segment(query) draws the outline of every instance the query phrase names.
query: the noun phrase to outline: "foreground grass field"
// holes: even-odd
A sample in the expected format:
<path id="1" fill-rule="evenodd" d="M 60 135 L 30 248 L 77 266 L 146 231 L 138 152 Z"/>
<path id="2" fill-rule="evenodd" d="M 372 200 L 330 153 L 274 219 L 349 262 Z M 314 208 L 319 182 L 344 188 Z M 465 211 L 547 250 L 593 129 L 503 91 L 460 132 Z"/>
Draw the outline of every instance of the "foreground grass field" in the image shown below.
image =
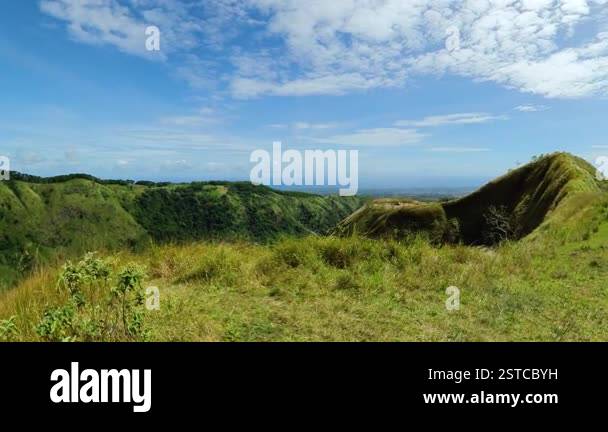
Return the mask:
<path id="1" fill-rule="evenodd" d="M 175 341 L 509 341 L 522 340 L 561 341 L 608 340 L 608 236 L 608 202 L 595 195 L 579 197 L 562 210 L 558 225 L 548 224 L 539 229 L 539 235 L 517 242 L 505 243 L 494 249 L 457 245 L 435 247 L 421 237 L 400 241 L 329 237 L 287 238 L 267 246 L 244 243 L 198 243 L 189 245 L 152 247 L 142 254 L 121 253 L 108 255 L 106 260 L 116 269 L 132 262 L 147 268 L 146 286 L 157 286 L 161 293 L 159 310 L 145 311 L 146 340 Z M 13 331 L 3 332 L 6 340 L 41 340 L 35 329 L 49 307 L 65 303 L 67 295 L 56 287 L 60 268 L 39 270 L 16 288 L 0 295 L 0 320 L 12 318 Z M 447 311 L 446 304 L 448 286 L 457 286 L 461 292 L 461 310 Z"/>

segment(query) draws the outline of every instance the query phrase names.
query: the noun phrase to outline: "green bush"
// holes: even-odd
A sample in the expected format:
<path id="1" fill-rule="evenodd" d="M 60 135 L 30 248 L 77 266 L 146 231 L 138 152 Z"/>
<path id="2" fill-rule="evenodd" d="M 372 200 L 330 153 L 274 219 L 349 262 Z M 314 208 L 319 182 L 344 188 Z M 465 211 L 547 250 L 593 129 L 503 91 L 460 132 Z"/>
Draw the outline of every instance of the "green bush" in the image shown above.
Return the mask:
<path id="1" fill-rule="evenodd" d="M 142 285 L 145 275 L 143 269 L 137 265 L 129 264 L 115 275 L 107 262 L 95 257 L 94 253 L 89 253 L 78 263 L 67 262 L 63 267 L 58 279 L 57 288 L 65 297 L 65 303 L 46 309 L 36 329 L 37 334 L 45 341 L 85 341 L 146 340 L 147 333 L 144 323 L 144 293 Z"/>
<path id="2" fill-rule="evenodd" d="M 17 316 L 12 316 L 6 320 L 0 320 L 0 341 L 11 341 L 16 340 L 18 335 L 18 331 L 15 322 Z"/>

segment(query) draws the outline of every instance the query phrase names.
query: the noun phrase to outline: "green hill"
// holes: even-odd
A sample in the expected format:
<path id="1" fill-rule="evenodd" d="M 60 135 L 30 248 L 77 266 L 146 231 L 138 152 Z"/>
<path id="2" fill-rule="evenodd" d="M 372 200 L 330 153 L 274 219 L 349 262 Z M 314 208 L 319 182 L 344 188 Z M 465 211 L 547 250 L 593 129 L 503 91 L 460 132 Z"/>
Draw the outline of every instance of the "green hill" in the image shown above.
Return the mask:
<path id="1" fill-rule="evenodd" d="M 116 250 L 124 248 L 137 249 L 153 240 L 157 242 L 181 242 L 199 240 L 220 240 L 240 239 L 265 242 L 284 234 L 299 235 L 314 233 L 323 234 L 334 227 L 342 219 L 362 205 L 362 199 L 281 192 L 247 183 L 211 182 L 180 185 L 160 184 L 145 182 L 137 184 L 126 181 L 103 181 L 87 175 L 74 175 L 51 178 L 41 178 L 14 173 L 10 181 L 0 182 L 0 286 L 8 286 L 38 263 L 75 256 L 90 250 Z"/>
<path id="2" fill-rule="evenodd" d="M 38 268 L 13 288 L 0 293 L 0 341 L 74 340 L 79 341 L 145 340 L 162 341 L 606 341 L 608 337 L 608 195 L 588 164 L 568 154 L 552 154 L 511 172 L 464 198 L 441 203 L 421 203 L 403 200 L 379 200 L 352 214 L 339 228 L 353 236 L 289 236 L 263 244 L 255 239 L 272 238 L 282 232 L 302 233 L 331 224 L 338 214 L 358 205 L 358 201 L 283 193 L 242 184 L 210 183 L 178 186 L 100 183 L 84 178 L 31 183 L 19 181 L 1 186 L 9 202 L 21 211 L 17 217 L 1 220 L 20 227 L 20 237 L 59 243 L 68 252 L 76 249 L 71 243 L 104 234 L 106 244 L 136 243 L 152 237 L 163 240 L 202 237 L 203 241 L 155 245 L 138 250 L 101 251 L 70 263 L 59 260 Z M 160 308 L 148 310 L 137 300 L 147 286 L 158 288 Z M 127 308 L 118 308 L 115 293 L 126 292 L 125 281 L 129 283 Z M 48 234 L 83 227 L 66 240 Z M 208 241 L 219 235 L 235 235 L 234 242 Z M 459 294 L 457 309 L 446 307 L 453 301 L 454 286 Z M 493 248 L 466 245 L 497 241 Z M 194 210 L 206 213 L 202 220 L 191 214 Z M 357 233 L 364 232 L 375 238 L 360 237 Z M 99 227 L 90 220 L 97 216 Z"/>
<path id="3" fill-rule="evenodd" d="M 477 191 L 460 199 L 439 203 L 423 203 L 410 200 L 384 199 L 371 202 L 341 222 L 336 232 L 345 235 L 359 234 L 372 237 L 406 237 L 422 232 L 436 242 L 462 242 L 466 244 L 481 244 L 490 245 L 506 239 L 517 239 L 527 236 L 544 223 L 550 223 L 551 218 L 565 209 L 570 199 L 581 194 L 599 194 L 602 186 L 595 180 L 593 167 L 584 160 L 566 153 L 555 153 L 540 158 L 489 183 Z"/>

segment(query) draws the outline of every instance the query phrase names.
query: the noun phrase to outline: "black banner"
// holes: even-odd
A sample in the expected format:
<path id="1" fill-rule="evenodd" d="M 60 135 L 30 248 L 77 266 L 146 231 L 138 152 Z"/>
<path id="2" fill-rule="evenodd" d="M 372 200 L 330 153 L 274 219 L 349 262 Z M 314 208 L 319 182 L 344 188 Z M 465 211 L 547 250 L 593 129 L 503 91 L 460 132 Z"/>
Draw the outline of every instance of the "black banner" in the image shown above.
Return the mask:
<path id="1" fill-rule="evenodd" d="M 385 419 L 464 410 L 468 412 L 495 411 L 515 417 L 523 413 L 551 413 L 558 416 L 575 411 L 600 412 L 606 403 L 605 390 L 607 382 L 604 367 L 608 346 L 603 344 L 405 344 L 0 344 L 3 371 L 1 401 L 4 415 L 23 416 L 22 411 L 44 413 L 46 419 L 80 416 L 125 417 L 145 421 L 180 415 L 180 418 L 197 417 L 229 423 L 243 417 L 258 419 L 270 412 L 305 419 L 321 416 L 343 416 L 350 419 L 380 415 Z M 99 400 L 105 371 L 113 371 L 108 374 L 107 403 Z M 125 399 L 124 378 L 140 401 Z M 118 400 L 112 402 L 112 379 L 119 377 Z M 52 401 L 52 391 L 65 401 Z M 144 379 L 146 369 L 150 379 L 147 389 Z M 85 399 L 99 399 L 86 402 L 80 399 L 86 389 Z M 66 379 L 65 388 L 61 388 L 61 377 Z M 226 416 L 226 410 L 233 412 L 233 416 Z"/>

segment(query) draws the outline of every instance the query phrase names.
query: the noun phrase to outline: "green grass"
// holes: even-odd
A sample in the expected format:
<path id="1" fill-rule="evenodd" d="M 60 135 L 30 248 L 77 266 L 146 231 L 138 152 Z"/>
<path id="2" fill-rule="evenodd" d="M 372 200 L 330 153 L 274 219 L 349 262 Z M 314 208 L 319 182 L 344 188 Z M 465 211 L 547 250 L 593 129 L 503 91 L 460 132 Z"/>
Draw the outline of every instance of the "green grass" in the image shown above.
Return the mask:
<path id="1" fill-rule="evenodd" d="M 439 243 L 427 234 L 436 224 L 425 225 L 425 219 L 444 221 L 442 204 L 397 203 L 382 200 L 382 212 L 376 216 L 384 220 L 407 213 L 406 227 L 420 230 L 407 235 L 362 237 L 355 229 L 349 236 L 302 236 L 300 231 L 275 234 L 270 242 L 233 238 L 230 242 L 214 239 L 184 243 L 151 244 L 144 249 L 101 252 L 115 271 L 132 263 L 147 268 L 146 285 L 160 288 L 160 311 L 145 311 L 146 336 L 160 341 L 608 341 L 608 195 L 603 184 L 596 183 L 586 165 L 558 153 L 506 176 L 508 187 L 494 181 L 471 202 L 481 203 L 499 189 L 518 196 L 498 195 L 500 203 L 521 208 L 521 202 L 529 203 L 519 214 L 523 224 L 545 214 L 532 232 L 518 241 L 506 241 L 492 248 L 456 243 Z M 55 287 L 61 266 L 53 263 L 43 267 L 34 267 L 34 273 L 11 290 L 0 294 L 0 339 L 39 341 L 36 329 L 47 309 L 63 305 L 67 296 Z M 461 308 L 455 312 L 446 310 L 447 287 L 457 286 L 461 293 Z M 21 201 L 31 209 L 38 205 L 36 196 L 25 189 L 18 192 Z M 271 203 L 265 208 L 254 209 L 250 221 L 281 208 L 282 203 Z M 214 199 L 231 193 L 231 185 L 213 185 Z M 180 190 L 179 202 L 191 203 L 201 191 L 195 188 L 192 194 Z M 232 190 L 234 200 L 257 199 L 255 194 Z M 124 194 L 130 193 L 120 185 L 101 185 Z M 464 206 L 472 197 L 456 202 Z M 287 199 L 304 198 L 286 194 Z M 389 225 L 404 226 L 400 220 Z"/>
<path id="2" fill-rule="evenodd" d="M 198 240 L 241 239 L 258 242 L 270 241 L 283 234 L 300 236 L 312 233 L 324 234 L 361 205 L 363 200 L 356 197 L 345 198 L 280 192 L 262 186 L 258 187 L 245 183 L 216 182 L 161 186 L 145 186 L 116 181 L 112 183 L 102 182 L 87 176 L 74 176 L 46 179 L 16 176 L 30 181 L 14 180 L 0 183 L 0 291 L 13 286 L 19 279 L 37 266 L 57 263 L 81 255 L 90 250 L 112 251 L 125 249 L 140 250 L 152 242 L 189 242 Z"/>
<path id="3" fill-rule="evenodd" d="M 145 312 L 151 340 L 168 341 L 580 341 L 608 340 L 608 247 L 608 222 L 605 217 L 589 238 L 565 242 L 549 237 L 506 243 L 495 249 L 455 245 L 436 247 L 421 237 L 402 242 L 351 237 L 345 238 L 329 237 L 285 238 L 271 245 L 257 245 L 249 243 L 197 243 L 185 246 L 169 245 L 154 247 L 140 254 L 121 252 L 108 256 L 116 268 L 132 261 L 149 269 L 146 285 L 159 287 L 161 293 L 160 310 Z M 31 277 L 15 289 L 0 295 L 0 320 L 16 316 L 17 340 L 39 340 L 33 329 L 46 308 L 60 304 L 61 298 L 55 287 L 58 269 L 47 269 Z M 461 291 L 461 309 L 450 312 L 445 308 L 447 286 L 457 286 Z"/>
<path id="4" fill-rule="evenodd" d="M 568 198 L 574 195 L 588 193 L 600 193 L 602 186 L 594 179 L 595 173 L 593 167 L 583 160 L 567 153 L 555 153 L 543 157 L 508 173 L 492 181 L 475 192 L 459 199 L 433 204 L 417 202 L 409 200 L 384 199 L 371 202 L 345 220 L 339 225 L 337 233 L 344 235 L 356 233 L 372 237 L 406 237 L 410 234 L 424 232 L 432 239 L 439 242 L 449 241 L 470 244 L 491 244 L 487 234 L 490 229 L 486 217 L 490 208 L 499 208 L 508 214 L 514 238 L 521 238 L 531 233 L 540 225 L 548 220 Z"/>

